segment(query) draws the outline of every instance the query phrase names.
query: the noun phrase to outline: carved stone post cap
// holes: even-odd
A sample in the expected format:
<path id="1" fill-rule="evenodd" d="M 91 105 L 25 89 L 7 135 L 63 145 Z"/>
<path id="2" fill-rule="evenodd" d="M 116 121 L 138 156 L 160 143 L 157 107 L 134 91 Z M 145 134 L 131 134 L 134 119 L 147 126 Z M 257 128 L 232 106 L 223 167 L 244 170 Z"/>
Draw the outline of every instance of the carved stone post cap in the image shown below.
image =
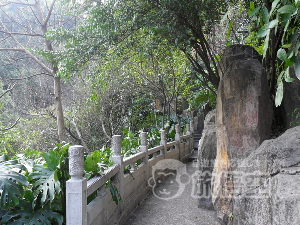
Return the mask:
<path id="1" fill-rule="evenodd" d="M 115 156 L 121 156 L 121 143 L 122 139 L 121 135 L 114 135 L 112 138 L 112 148 Z"/>
<path id="2" fill-rule="evenodd" d="M 141 142 L 141 146 L 146 146 L 147 144 L 147 132 L 141 132 L 140 134 Z"/>
<path id="3" fill-rule="evenodd" d="M 75 149 L 80 149 L 84 147 L 80 145 L 73 145 L 69 147 L 69 151 L 73 151 Z"/>
<path id="4" fill-rule="evenodd" d="M 82 179 L 82 178 L 84 174 L 84 147 L 79 145 L 74 145 L 76 146 L 70 146 L 68 150 L 69 156 L 69 173 L 72 179 L 74 178 L 78 179 Z"/>

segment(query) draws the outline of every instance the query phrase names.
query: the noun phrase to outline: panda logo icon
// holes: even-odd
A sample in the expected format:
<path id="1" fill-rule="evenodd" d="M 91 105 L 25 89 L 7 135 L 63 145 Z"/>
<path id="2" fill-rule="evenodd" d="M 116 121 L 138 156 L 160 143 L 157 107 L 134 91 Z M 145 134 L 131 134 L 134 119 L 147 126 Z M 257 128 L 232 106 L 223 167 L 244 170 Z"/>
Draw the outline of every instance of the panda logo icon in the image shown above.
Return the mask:
<path id="1" fill-rule="evenodd" d="M 152 177 L 148 181 L 149 186 L 152 187 L 153 194 L 158 198 L 164 200 L 169 200 L 177 197 L 181 195 L 185 189 L 185 185 L 190 182 L 190 177 L 187 172 L 186 165 L 181 162 L 177 160 L 171 159 L 166 159 L 158 162 L 152 167 Z"/>

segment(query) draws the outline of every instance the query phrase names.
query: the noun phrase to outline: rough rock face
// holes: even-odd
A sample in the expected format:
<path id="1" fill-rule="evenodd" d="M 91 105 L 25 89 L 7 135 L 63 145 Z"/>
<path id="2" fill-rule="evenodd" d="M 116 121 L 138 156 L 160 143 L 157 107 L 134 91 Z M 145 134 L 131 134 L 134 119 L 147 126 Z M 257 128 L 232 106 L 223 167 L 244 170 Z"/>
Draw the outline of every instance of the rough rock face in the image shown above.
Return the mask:
<path id="1" fill-rule="evenodd" d="M 234 173 L 235 179 L 240 178 L 235 183 L 234 191 L 235 197 L 233 216 L 233 224 L 238 225 L 280 225 L 284 224 L 293 225 L 299 225 L 300 223 L 300 150 L 300 125 L 288 130 L 282 135 L 275 139 L 264 141 L 262 145 L 241 162 Z"/>
<path id="2" fill-rule="evenodd" d="M 262 56 L 258 54 L 256 50 L 252 47 L 247 45 L 242 45 L 238 44 L 236 45 L 232 45 L 227 47 L 224 52 L 221 62 L 219 64 L 219 68 L 218 68 L 220 76 L 222 77 L 222 76 L 226 71 L 226 70 L 230 64 L 234 61 L 244 59 L 257 59 L 260 63 L 262 60 Z"/>
<path id="3" fill-rule="evenodd" d="M 294 127 L 295 126 L 299 125 L 300 118 L 296 118 L 296 113 L 295 115 L 294 110 L 300 114 L 300 82 L 298 78 L 296 77 L 294 69 L 290 69 L 290 76 L 295 79 L 294 81 L 289 83 L 285 82 L 284 83 L 284 92 L 282 104 L 283 116 L 284 124 L 286 128 Z"/>
<path id="4" fill-rule="evenodd" d="M 204 123 L 204 127 L 201 138 L 199 142 L 198 152 L 199 172 L 199 181 L 198 185 L 199 197 L 199 202 L 198 207 L 204 208 L 211 209 L 213 208 L 211 196 L 211 174 L 212 176 L 214 162 L 216 158 L 217 148 L 217 142 L 215 122 L 215 110 L 208 112 L 205 118 Z"/>
<path id="5" fill-rule="evenodd" d="M 237 59 L 231 62 L 228 66 L 225 73 L 221 79 L 218 91 L 217 106 L 217 118 L 216 120 L 217 126 L 225 126 L 228 139 L 228 144 L 227 148 L 230 159 L 238 159 L 245 158 L 249 153 L 255 149 L 265 140 L 270 137 L 272 120 L 272 110 L 271 101 L 269 95 L 267 80 L 264 69 L 259 61 L 255 59 L 244 58 L 246 59 Z"/>
<path id="6" fill-rule="evenodd" d="M 271 136 L 272 112 L 271 102 L 268 89 L 267 79 L 264 68 L 258 60 L 260 56 L 252 47 L 237 45 L 235 46 L 230 46 L 225 52 L 222 58 L 220 69 L 222 73 L 217 95 L 216 119 L 217 133 L 217 154 L 212 181 L 212 199 L 219 217 L 225 221 L 229 219 L 232 212 L 233 200 L 232 202 L 234 180 L 230 172 L 235 170 L 238 161 L 244 159 L 260 145 L 265 140 Z"/>

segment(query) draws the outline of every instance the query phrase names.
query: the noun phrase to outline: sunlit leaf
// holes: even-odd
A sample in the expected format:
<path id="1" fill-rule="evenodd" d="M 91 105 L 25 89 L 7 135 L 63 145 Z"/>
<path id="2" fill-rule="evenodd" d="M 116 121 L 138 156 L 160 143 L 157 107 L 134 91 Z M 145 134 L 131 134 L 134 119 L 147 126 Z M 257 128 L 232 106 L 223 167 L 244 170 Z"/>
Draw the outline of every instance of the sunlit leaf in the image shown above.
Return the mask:
<path id="1" fill-rule="evenodd" d="M 282 7 L 277 10 L 279 14 L 280 13 L 284 14 L 289 13 L 293 14 L 297 9 L 298 8 L 296 8 L 292 5 L 286 5 Z"/>
<path id="2" fill-rule="evenodd" d="M 293 44 L 291 43 L 287 44 L 282 45 L 282 48 L 288 48 Z"/>
<path id="3" fill-rule="evenodd" d="M 275 19 L 271 21 L 267 24 L 268 29 L 274 28 L 277 24 L 278 26 L 278 19 Z"/>
<path id="4" fill-rule="evenodd" d="M 269 40 L 270 30 L 268 30 L 268 32 L 266 36 L 264 45 L 263 50 L 263 58 L 265 58 L 268 48 L 269 44 Z"/>
<path id="5" fill-rule="evenodd" d="M 271 16 L 276 7 L 280 1 L 281 0 L 276 0 L 272 2 L 272 7 L 270 12 L 270 16 Z"/>
<path id="6" fill-rule="evenodd" d="M 287 68 L 285 72 L 284 77 L 285 82 L 290 82 L 294 81 L 294 79 L 290 77 L 289 72 L 289 68 Z"/>
<path id="7" fill-rule="evenodd" d="M 257 36 L 262 38 L 263 37 L 267 36 L 269 33 L 269 28 L 268 30 L 267 26 L 263 26 L 263 28 L 262 26 L 258 32 Z"/>
<path id="8" fill-rule="evenodd" d="M 285 61 L 287 60 L 287 55 L 285 50 L 281 48 L 277 51 L 277 56 L 280 60 Z"/>
<path id="9" fill-rule="evenodd" d="M 227 33 L 226 38 L 227 39 L 229 39 L 231 33 L 232 27 L 232 20 L 230 20 Z"/>
<path id="10" fill-rule="evenodd" d="M 266 24 L 269 22 L 269 14 L 268 9 L 264 6 L 263 6 L 261 11 L 262 13 L 263 22 Z"/>
<path id="11" fill-rule="evenodd" d="M 257 7 L 250 12 L 249 15 L 251 17 L 252 17 L 260 10 L 261 6 L 259 6 Z"/>
<path id="12" fill-rule="evenodd" d="M 299 56 L 295 56 L 294 59 L 294 69 L 297 77 L 300 81 L 300 61 Z"/>
<path id="13" fill-rule="evenodd" d="M 286 63 L 285 61 L 285 66 L 288 67 L 293 65 L 293 59 L 291 58 L 287 58 Z"/>
<path id="14" fill-rule="evenodd" d="M 280 81 L 278 83 L 277 92 L 276 90 L 275 105 L 276 107 L 280 106 L 283 98 L 283 83 L 284 82 Z"/>

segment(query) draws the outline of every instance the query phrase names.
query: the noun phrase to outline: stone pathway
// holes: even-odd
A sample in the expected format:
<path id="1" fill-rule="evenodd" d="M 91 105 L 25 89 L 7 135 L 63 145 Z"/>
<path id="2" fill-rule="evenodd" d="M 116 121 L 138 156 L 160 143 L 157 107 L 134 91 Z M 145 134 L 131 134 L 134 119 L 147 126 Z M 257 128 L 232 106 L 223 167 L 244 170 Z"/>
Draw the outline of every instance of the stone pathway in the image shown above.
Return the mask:
<path id="1" fill-rule="evenodd" d="M 192 194 L 193 188 L 193 184 L 192 179 L 188 184 L 188 175 L 184 175 L 186 177 L 182 176 L 182 182 L 186 183 L 184 190 L 178 197 L 166 200 L 162 199 L 159 194 L 151 192 L 147 197 L 140 205 L 132 214 L 131 217 L 122 225 L 216 225 L 220 224 L 217 220 L 215 211 L 198 208 L 197 205 L 198 203 L 196 198 Z M 169 175 L 163 182 L 158 185 L 159 190 L 163 190 L 167 192 L 174 193 L 178 192 L 178 185 L 174 185 L 174 179 Z M 187 172 L 191 177 L 195 172 L 197 168 L 194 162 L 188 162 L 186 165 Z"/>

